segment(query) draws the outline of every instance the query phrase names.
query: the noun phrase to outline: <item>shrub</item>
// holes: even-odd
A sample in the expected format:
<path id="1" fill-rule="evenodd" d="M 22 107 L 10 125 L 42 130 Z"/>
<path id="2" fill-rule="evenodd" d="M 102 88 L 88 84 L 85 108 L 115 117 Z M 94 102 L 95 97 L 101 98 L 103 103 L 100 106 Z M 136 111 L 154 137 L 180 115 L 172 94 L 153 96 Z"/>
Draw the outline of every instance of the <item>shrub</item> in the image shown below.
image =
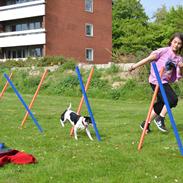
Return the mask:
<path id="1" fill-rule="evenodd" d="M 62 64 L 61 68 L 63 71 L 66 70 L 75 70 L 76 65 L 76 61 L 73 59 L 68 59 L 68 61 Z"/>
<path id="2" fill-rule="evenodd" d="M 137 80 L 133 79 L 129 79 L 121 89 L 120 92 L 120 98 L 123 99 L 141 100 L 145 100 L 147 99 L 149 100 L 152 95 L 152 91 L 148 83 L 138 82 Z"/>
<path id="3" fill-rule="evenodd" d="M 72 64 L 70 63 L 70 65 L 74 65 L 73 64 L 73 62 L 77 63 L 75 62 L 77 61 L 72 58 L 67 58 L 67 59 L 62 56 L 48 56 L 44 57 L 40 57 L 36 58 L 29 57 L 25 60 L 20 60 L 22 59 L 16 60 L 12 60 L 14 59 L 8 60 L 5 62 L 0 62 L 0 67 L 5 67 L 9 68 L 16 67 L 25 67 L 36 66 L 41 67 L 57 65 L 61 65 L 67 62 L 71 62 L 72 62 Z"/>
<path id="4" fill-rule="evenodd" d="M 72 88 L 79 85 L 79 80 L 78 82 L 77 76 L 73 75 L 71 76 L 69 76 L 60 81 L 58 85 L 59 86 L 62 88 L 64 87 L 65 88 Z"/>
<path id="5" fill-rule="evenodd" d="M 38 66 L 47 66 L 60 65 L 66 62 L 67 60 L 62 56 L 45 56 L 47 57 L 40 58 L 38 61 Z"/>
<path id="6" fill-rule="evenodd" d="M 111 67 L 106 70 L 106 71 L 108 74 L 117 73 L 119 72 L 119 67 L 117 65 L 113 64 L 112 63 Z"/>
<path id="7" fill-rule="evenodd" d="M 109 93 L 111 97 L 111 99 L 116 100 L 118 100 L 120 97 L 120 93 L 119 89 L 114 89 L 110 90 L 110 93 Z"/>
<path id="8" fill-rule="evenodd" d="M 99 69 L 95 68 L 88 91 L 87 90 L 88 97 L 101 98 L 106 98 L 116 100 L 132 99 L 133 100 L 145 100 L 149 99 L 152 95 L 152 90 L 148 84 L 147 77 L 149 70 L 148 66 L 141 70 L 139 77 L 135 79 L 130 79 L 128 81 L 125 77 L 122 87 L 120 84 L 118 89 L 112 89 L 112 84 L 117 81 L 123 80 L 117 75 L 114 74 L 120 69 L 113 65 L 110 69 Z M 41 87 L 40 93 L 55 95 L 78 96 L 77 97 L 82 95 L 78 79 L 76 74 L 73 70 L 75 69 L 75 61 L 71 59 L 59 66 L 59 69 L 49 73 L 46 78 Z M 41 73 L 39 76 L 29 75 L 31 68 L 14 69 L 14 73 L 12 78 L 13 82 L 18 90 L 22 93 L 26 93 L 33 94 L 36 90 L 41 78 Z M 1 90 L 4 85 L 6 81 L 3 75 L 4 72 L 9 75 L 10 71 L 10 68 L 1 65 L 0 74 L 2 82 L 0 86 Z M 183 96 L 182 87 L 183 89 L 183 82 L 180 81 L 178 84 L 176 83 L 172 85 L 176 92 L 179 96 Z M 90 70 L 81 69 L 82 76 L 84 84 L 85 84 L 89 74 Z M 34 60 L 28 57 L 30 66 L 35 62 Z M 61 59 L 63 62 L 62 58 L 55 57 L 55 64 Z M 44 72 L 39 67 L 35 69 L 41 72 L 40 73 Z M 8 87 L 7 90 L 12 91 L 11 87 Z M 47 58 L 47 59 L 48 63 L 52 60 Z M 14 62 L 13 60 L 12 64 L 14 65 L 18 61 Z M 36 62 L 41 62 L 37 59 Z M 10 67 L 10 60 L 8 63 Z M 65 70 L 70 70 L 69 72 Z M 112 76 L 111 78 L 110 73 Z"/>
<path id="9" fill-rule="evenodd" d="M 98 78 L 92 78 L 91 83 L 91 87 L 99 88 L 102 89 L 106 89 L 110 87 L 107 80 L 103 80 Z"/>

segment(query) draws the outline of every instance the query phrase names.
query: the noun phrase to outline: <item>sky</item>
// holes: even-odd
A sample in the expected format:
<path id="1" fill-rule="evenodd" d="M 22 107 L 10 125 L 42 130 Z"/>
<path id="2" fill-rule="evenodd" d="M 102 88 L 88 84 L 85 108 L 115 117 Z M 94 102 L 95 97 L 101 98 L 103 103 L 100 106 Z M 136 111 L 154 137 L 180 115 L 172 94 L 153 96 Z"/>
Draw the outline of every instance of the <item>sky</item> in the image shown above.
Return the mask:
<path id="1" fill-rule="evenodd" d="M 165 5 L 168 11 L 169 9 L 169 8 L 173 6 L 176 7 L 178 5 L 182 5 L 183 7 L 183 0 L 142 0 L 140 1 L 144 8 L 146 13 L 150 19 L 156 11 L 157 9 L 162 7 L 162 5 Z"/>

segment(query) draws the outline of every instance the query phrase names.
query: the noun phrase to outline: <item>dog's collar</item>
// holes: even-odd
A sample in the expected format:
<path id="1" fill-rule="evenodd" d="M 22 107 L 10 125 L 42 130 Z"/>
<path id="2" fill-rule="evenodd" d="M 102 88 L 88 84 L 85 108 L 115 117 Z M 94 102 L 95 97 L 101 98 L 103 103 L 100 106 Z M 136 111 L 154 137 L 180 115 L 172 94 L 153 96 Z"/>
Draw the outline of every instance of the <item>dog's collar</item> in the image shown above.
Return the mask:
<path id="1" fill-rule="evenodd" d="M 87 123 L 84 122 L 84 118 L 82 121 L 83 126 L 86 128 L 88 127 Z"/>

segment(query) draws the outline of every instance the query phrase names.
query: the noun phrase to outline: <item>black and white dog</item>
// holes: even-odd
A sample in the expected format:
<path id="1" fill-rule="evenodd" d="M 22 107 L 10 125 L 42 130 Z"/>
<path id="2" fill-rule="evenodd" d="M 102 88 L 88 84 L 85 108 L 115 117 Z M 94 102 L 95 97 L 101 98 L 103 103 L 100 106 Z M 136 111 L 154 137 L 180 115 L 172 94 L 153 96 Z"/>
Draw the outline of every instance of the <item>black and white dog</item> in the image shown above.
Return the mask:
<path id="1" fill-rule="evenodd" d="M 76 140 L 78 140 L 77 135 L 77 130 L 80 129 L 82 130 L 85 129 L 87 134 L 91 141 L 92 140 L 94 139 L 92 138 L 88 127 L 90 123 L 91 125 L 92 123 L 91 118 L 87 116 L 81 116 L 76 113 L 75 112 L 71 110 L 71 103 L 70 106 L 61 114 L 60 121 L 62 126 L 64 127 L 64 124 L 67 120 L 70 121 L 71 125 L 74 126 L 74 136 Z"/>

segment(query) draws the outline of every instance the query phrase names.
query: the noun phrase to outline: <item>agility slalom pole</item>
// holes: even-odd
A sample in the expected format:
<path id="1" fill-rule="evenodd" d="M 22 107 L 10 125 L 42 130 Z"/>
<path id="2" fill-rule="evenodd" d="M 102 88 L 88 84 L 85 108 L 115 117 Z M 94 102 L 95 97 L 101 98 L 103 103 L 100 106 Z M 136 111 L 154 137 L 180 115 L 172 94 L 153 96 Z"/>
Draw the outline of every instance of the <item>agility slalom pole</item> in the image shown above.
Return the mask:
<path id="1" fill-rule="evenodd" d="M 164 102 L 166 106 L 167 111 L 169 116 L 172 128 L 173 128 L 174 134 L 176 138 L 177 142 L 181 155 L 183 155 L 183 149 L 181 140 L 179 136 L 178 129 L 177 131 L 176 123 L 175 123 L 173 115 L 170 107 L 169 104 L 164 88 L 159 75 L 156 64 L 154 63 L 152 63 L 154 71 L 155 71 L 156 77 L 158 81 L 161 92 Z"/>
<path id="2" fill-rule="evenodd" d="M 158 83 L 155 88 L 155 90 L 151 101 L 147 116 L 143 130 L 142 134 L 141 135 L 140 141 L 138 145 L 138 150 L 141 150 L 143 143 L 147 128 L 148 124 L 149 122 L 150 124 L 150 118 L 153 108 L 154 103 L 156 99 L 159 88 L 159 87 Z M 161 78 L 164 71 L 164 68 L 162 68 L 160 72 L 160 76 Z"/>
<path id="3" fill-rule="evenodd" d="M 29 109 L 31 109 L 37 96 L 40 89 L 45 78 L 47 74 L 48 71 L 47 68 L 43 74 L 37 89 L 35 93 L 29 106 Z M 23 126 L 24 125 L 29 113 L 27 112 L 29 111 L 27 111 L 22 121 L 21 126 L 22 128 Z"/>
<path id="4" fill-rule="evenodd" d="M 85 88 L 85 91 L 87 91 L 89 87 L 90 82 L 94 71 L 94 67 L 92 67 L 92 68 L 89 75 Z M 82 96 L 80 103 L 78 107 L 77 114 L 81 114 L 80 113 L 84 99 L 84 96 Z"/>
<path id="5" fill-rule="evenodd" d="M 17 90 L 14 85 L 5 73 L 4 72 L 4 76 L 7 80 L 12 88 L 19 99 L 24 106 L 25 108 L 29 113 L 33 121 L 38 128 L 41 133 L 43 131 L 41 127 L 36 119 L 33 114 L 29 109 L 25 102 L 24 101 L 22 97 Z"/>
<path id="6" fill-rule="evenodd" d="M 76 68 L 76 73 L 77 73 L 80 84 L 80 88 L 81 87 L 84 98 L 88 111 L 91 118 L 94 129 L 97 137 L 98 141 L 102 141 L 101 140 L 98 130 L 96 126 L 95 119 L 94 119 L 92 111 L 88 100 L 87 95 L 85 91 L 85 90 L 82 79 L 78 66 Z"/>
<path id="7" fill-rule="evenodd" d="M 7 88 L 9 83 L 8 82 L 7 80 L 6 83 L 1 93 L 0 94 L 0 100 L 2 98 Z M 13 73 L 11 73 L 9 77 L 10 80 L 11 78 Z"/>
<path id="8" fill-rule="evenodd" d="M 87 91 L 89 87 L 90 82 L 94 71 L 94 66 L 93 66 L 90 72 L 89 76 L 87 80 L 87 82 L 85 86 L 85 91 Z M 80 101 L 80 103 L 77 110 L 77 114 L 80 114 L 81 109 L 83 104 L 84 98 L 83 94 L 82 97 Z M 72 136 L 74 131 L 74 127 L 72 127 L 70 131 L 70 136 Z"/>

